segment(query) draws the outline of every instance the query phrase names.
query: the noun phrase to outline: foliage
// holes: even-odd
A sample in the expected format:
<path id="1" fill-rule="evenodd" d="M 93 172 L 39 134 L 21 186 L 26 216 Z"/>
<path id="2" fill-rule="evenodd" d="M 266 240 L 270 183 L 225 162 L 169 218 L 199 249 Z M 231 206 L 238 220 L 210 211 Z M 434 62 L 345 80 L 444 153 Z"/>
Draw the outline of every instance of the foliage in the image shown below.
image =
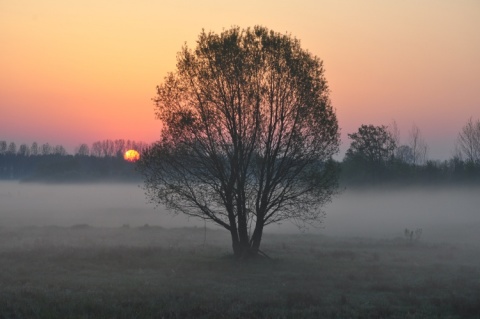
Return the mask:
<path id="1" fill-rule="evenodd" d="M 338 151 L 339 137 L 336 116 L 330 104 L 322 61 L 301 48 L 298 40 L 257 26 L 252 29 L 232 28 L 219 34 L 202 32 L 193 51 L 185 46 L 177 57 L 177 72 L 169 74 L 157 89 L 156 114 L 163 124 L 162 139 L 153 147 L 142 154 L 140 168 L 144 176 L 147 195 L 153 202 L 165 204 L 174 211 L 215 222 L 230 231 L 235 255 L 239 257 L 258 253 L 264 226 L 285 220 L 292 220 L 300 224 L 318 222 L 322 216 L 321 206 L 330 200 L 336 185 L 336 179 L 330 168 L 329 159 Z"/>
<path id="2" fill-rule="evenodd" d="M 350 147 L 346 153 L 346 157 L 359 157 L 366 161 L 376 165 L 383 165 L 393 157 L 393 153 L 396 147 L 396 143 L 391 135 L 388 131 L 386 126 L 361 125 L 357 132 L 347 135 L 352 141 Z"/>
<path id="3" fill-rule="evenodd" d="M 407 144 L 396 147 L 399 143 L 399 132 L 395 122 L 393 130 L 389 131 L 387 126 L 362 125 L 356 133 L 348 135 L 352 142 L 341 165 L 341 183 L 345 186 L 384 185 L 383 184 L 413 186 L 411 185 L 446 184 L 466 185 L 480 183 L 480 163 L 471 160 L 471 156 L 466 156 L 461 152 L 449 160 L 443 161 L 427 160 L 428 147 L 419 130 L 414 124 L 409 132 Z M 471 120 L 460 134 L 471 137 L 464 140 L 474 141 L 475 126 Z M 469 154 L 474 154 L 474 144 L 470 143 Z"/>
<path id="4" fill-rule="evenodd" d="M 347 173 L 353 176 L 357 176 L 357 179 L 364 180 L 376 181 L 382 178 L 393 161 L 394 157 L 394 152 L 396 148 L 396 142 L 386 126 L 361 125 L 357 132 L 347 135 L 351 141 L 350 148 L 347 150 L 344 161 Z"/>

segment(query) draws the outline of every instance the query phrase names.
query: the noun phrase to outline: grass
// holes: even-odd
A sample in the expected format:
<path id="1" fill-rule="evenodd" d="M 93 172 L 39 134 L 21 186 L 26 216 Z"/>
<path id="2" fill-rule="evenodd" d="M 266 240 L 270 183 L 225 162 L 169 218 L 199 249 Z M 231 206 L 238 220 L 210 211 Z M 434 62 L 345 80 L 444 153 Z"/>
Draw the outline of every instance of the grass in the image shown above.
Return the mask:
<path id="1" fill-rule="evenodd" d="M 456 245 L 421 242 L 414 244 L 402 239 L 333 238 L 307 234 L 289 235 L 265 234 L 262 249 L 273 258 L 239 262 L 232 259 L 228 233 L 217 230 L 208 230 L 205 242 L 202 228 L 168 229 L 149 227 L 93 228 L 86 225 L 77 225 L 69 228 L 39 227 L 11 229 L 0 227 L 0 318 L 480 318 L 480 247 L 473 245 Z"/>

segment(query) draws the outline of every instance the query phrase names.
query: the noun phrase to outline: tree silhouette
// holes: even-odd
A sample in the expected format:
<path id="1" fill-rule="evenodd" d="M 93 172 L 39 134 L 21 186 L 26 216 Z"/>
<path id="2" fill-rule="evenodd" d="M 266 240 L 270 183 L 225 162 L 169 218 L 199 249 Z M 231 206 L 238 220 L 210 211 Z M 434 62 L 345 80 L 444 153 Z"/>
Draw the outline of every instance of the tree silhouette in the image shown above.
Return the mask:
<path id="1" fill-rule="evenodd" d="M 63 156 L 67 155 L 66 149 L 61 145 L 57 145 L 53 148 L 52 153 L 58 156 Z"/>
<path id="2" fill-rule="evenodd" d="M 384 174 L 388 164 L 392 161 L 396 145 L 395 139 L 389 131 L 387 126 L 361 125 L 357 132 L 347 135 L 352 141 L 350 147 L 347 151 L 344 160 L 346 170 L 349 175 L 354 176 L 358 176 L 361 181 L 369 180 L 374 181 L 380 178 Z"/>
<path id="3" fill-rule="evenodd" d="M 52 148 L 50 144 L 48 143 L 44 143 L 43 145 L 42 143 L 41 150 L 41 154 L 44 155 L 48 155 L 52 153 Z"/>
<path id="4" fill-rule="evenodd" d="M 19 149 L 17 154 L 21 156 L 29 156 L 30 154 L 30 148 L 24 143 L 19 146 Z"/>
<path id="5" fill-rule="evenodd" d="M 413 165 L 415 161 L 414 160 L 414 155 L 411 147 L 407 145 L 401 145 L 396 149 L 395 156 L 400 162 Z"/>
<path id="6" fill-rule="evenodd" d="M 30 148 L 30 154 L 34 156 L 37 156 L 39 153 L 38 143 L 37 142 L 33 142 Z"/>
<path id="7" fill-rule="evenodd" d="M 423 138 L 419 128 L 414 124 L 413 124 L 411 129 L 409 133 L 409 145 L 412 151 L 413 165 L 423 165 L 427 160 L 427 154 L 428 148 L 426 143 Z"/>
<path id="8" fill-rule="evenodd" d="M 470 118 L 464 126 L 458 136 L 457 143 L 457 149 L 463 159 L 467 162 L 480 165 L 480 119 L 475 122 Z"/>
<path id="9" fill-rule="evenodd" d="M 90 153 L 90 149 L 88 145 L 84 143 L 82 143 L 76 150 L 76 155 L 81 156 L 88 156 Z"/>
<path id="10" fill-rule="evenodd" d="M 8 146 L 7 153 L 13 155 L 15 155 L 17 150 L 16 144 L 14 142 L 10 142 Z"/>
<path id="11" fill-rule="evenodd" d="M 214 222 L 230 231 L 235 256 L 244 257 L 258 254 L 264 227 L 269 224 L 291 219 L 299 224 L 320 222 L 323 215 L 321 206 L 330 200 L 338 182 L 329 161 L 338 150 L 339 138 L 337 119 L 330 103 L 322 61 L 301 48 L 299 40 L 258 26 L 251 29 L 232 28 L 219 34 L 202 32 L 193 51 L 185 46 L 177 57 L 177 70 L 166 77 L 164 83 L 157 87 L 156 115 L 163 122 L 162 139 L 144 152 L 138 165 L 145 178 L 146 194 L 151 201 L 162 204 L 175 211 Z"/>
<path id="12" fill-rule="evenodd" d="M 7 141 L 2 140 L 1 142 L 0 140 L 0 154 L 5 154 L 7 151 Z"/>
<path id="13" fill-rule="evenodd" d="M 395 141 L 385 126 L 361 125 L 361 126 L 356 133 L 348 134 L 348 136 L 352 141 L 349 149 L 346 154 L 347 157 L 352 156 L 359 156 L 372 163 L 382 165 L 392 158 L 396 145 Z"/>

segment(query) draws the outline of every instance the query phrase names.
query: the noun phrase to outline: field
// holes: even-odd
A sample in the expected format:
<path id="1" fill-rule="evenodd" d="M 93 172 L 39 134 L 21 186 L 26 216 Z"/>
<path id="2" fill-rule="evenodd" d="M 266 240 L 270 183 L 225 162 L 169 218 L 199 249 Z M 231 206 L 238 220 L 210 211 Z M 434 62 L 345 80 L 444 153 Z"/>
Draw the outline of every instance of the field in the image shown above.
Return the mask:
<path id="1" fill-rule="evenodd" d="M 346 238 L 307 234 L 265 234 L 262 249 L 271 257 L 239 262 L 232 259 L 228 232 L 199 227 L 170 229 L 150 226 L 134 227 L 130 226 L 102 228 L 80 224 L 70 227 L 34 227 L 0 228 L 0 318 L 480 318 L 480 245 L 476 244 L 454 244 L 422 241 L 412 242 L 406 238 Z"/>

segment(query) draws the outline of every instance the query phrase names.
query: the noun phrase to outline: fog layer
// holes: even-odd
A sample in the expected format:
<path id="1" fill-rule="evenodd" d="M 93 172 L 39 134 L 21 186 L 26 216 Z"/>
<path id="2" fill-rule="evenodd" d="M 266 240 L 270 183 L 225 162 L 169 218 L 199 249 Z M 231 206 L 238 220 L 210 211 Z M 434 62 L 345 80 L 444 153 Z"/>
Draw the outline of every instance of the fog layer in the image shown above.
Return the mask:
<path id="1" fill-rule="evenodd" d="M 346 190 L 334 198 L 331 204 L 325 207 L 326 215 L 321 229 L 309 228 L 308 233 L 319 233 L 331 236 L 352 236 L 393 238 L 402 236 L 405 228 L 413 230 L 423 228 L 422 240 L 439 241 L 480 242 L 480 236 L 478 230 L 480 226 L 480 188 L 421 188 L 359 191 Z M 142 226 L 146 224 L 167 227 L 204 227 L 203 221 L 187 218 L 181 215 L 174 216 L 162 207 L 155 208 L 153 204 L 147 203 L 143 190 L 136 184 L 49 184 L 21 183 L 13 182 L 0 182 L 0 227 L 48 226 L 70 226 L 80 224 L 86 224 L 99 227 Z M 265 232 L 297 232 L 296 226 L 286 222 L 281 225 L 269 225 Z M 215 227 L 212 223 L 207 227 Z"/>

